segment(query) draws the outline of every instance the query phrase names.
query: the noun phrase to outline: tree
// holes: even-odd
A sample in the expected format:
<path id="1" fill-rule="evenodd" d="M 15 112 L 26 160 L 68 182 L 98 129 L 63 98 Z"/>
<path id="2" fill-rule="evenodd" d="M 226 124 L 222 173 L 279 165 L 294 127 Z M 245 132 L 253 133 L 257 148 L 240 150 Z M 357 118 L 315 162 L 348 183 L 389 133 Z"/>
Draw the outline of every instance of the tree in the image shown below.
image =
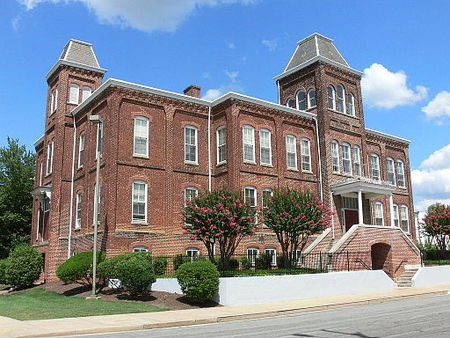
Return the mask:
<path id="1" fill-rule="evenodd" d="M 450 206 L 442 204 L 436 203 L 428 207 L 428 211 L 423 220 L 422 230 L 425 235 L 436 241 L 439 250 L 447 250 L 450 238 Z"/>
<path id="2" fill-rule="evenodd" d="M 208 255 L 211 262 L 215 262 L 214 253 L 214 246 L 218 247 L 220 254 L 220 269 L 228 269 L 228 263 L 242 239 L 247 236 L 251 236 L 255 230 L 255 216 L 256 210 L 247 203 L 243 203 L 240 194 L 226 191 L 218 191 L 216 192 L 204 192 L 190 202 L 185 206 L 183 216 L 185 224 L 184 227 L 185 233 L 189 235 L 191 239 L 202 241 L 207 249 Z"/>
<path id="3" fill-rule="evenodd" d="M 24 242 L 19 238 L 29 235 L 31 228 L 32 202 L 32 197 L 30 194 L 33 188 L 33 179 L 35 172 L 35 156 L 23 146 L 19 145 L 19 141 L 9 138 L 7 140 L 7 146 L 0 148 L 0 259 L 7 257 L 13 242 L 17 243 Z"/>
<path id="4" fill-rule="evenodd" d="M 275 233 L 281 246 L 284 260 L 286 266 L 292 266 L 297 257 L 297 250 L 303 250 L 308 240 L 312 235 L 320 233 L 330 226 L 332 213 L 330 209 L 309 192 L 302 192 L 285 188 L 286 189 L 275 189 L 272 197 L 268 200 L 266 205 L 262 210 L 262 222 Z"/>

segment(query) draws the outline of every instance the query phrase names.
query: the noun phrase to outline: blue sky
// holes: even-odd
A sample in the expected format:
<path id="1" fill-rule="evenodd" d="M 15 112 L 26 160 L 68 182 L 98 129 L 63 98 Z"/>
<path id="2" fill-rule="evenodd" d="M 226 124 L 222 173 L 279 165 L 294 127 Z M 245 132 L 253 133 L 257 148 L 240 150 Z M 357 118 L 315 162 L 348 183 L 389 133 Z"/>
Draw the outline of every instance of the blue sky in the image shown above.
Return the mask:
<path id="1" fill-rule="evenodd" d="M 32 149 L 32 143 L 43 133 L 46 89 L 45 74 L 57 60 L 62 49 L 69 37 L 92 42 L 102 67 L 108 69 L 107 76 L 179 92 L 192 83 L 200 86 L 208 98 L 230 90 L 276 102 L 276 89 L 273 77 L 282 72 L 296 46 L 296 42 L 314 32 L 318 32 L 334 39 L 335 44 L 352 67 L 364 72 L 363 86 L 366 126 L 413 140 L 410 150 L 416 204 L 421 208 L 435 200 L 450 202 L 450 27 L 450 0 L 419 1 L 317 0 L 87 0 L 3 0 L 0 5 L 0 61 L 3 68 L 0 74 L 0 146 L 5 145 L 7 135 L 18 139 Z"/>

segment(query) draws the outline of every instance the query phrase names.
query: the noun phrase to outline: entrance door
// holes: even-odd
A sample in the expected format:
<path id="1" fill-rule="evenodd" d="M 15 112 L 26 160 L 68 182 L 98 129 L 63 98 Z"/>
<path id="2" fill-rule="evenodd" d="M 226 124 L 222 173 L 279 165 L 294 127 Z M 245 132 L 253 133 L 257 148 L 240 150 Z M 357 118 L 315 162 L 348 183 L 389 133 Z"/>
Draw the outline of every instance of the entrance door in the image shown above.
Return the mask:
<path id="1" fill-rule="evenodd" d="M 359 211 L 355 210 L 344 209 L 345 227 L 345 228 L 346 233 L 354 224 L 358 224 L 358 212 Z"/>

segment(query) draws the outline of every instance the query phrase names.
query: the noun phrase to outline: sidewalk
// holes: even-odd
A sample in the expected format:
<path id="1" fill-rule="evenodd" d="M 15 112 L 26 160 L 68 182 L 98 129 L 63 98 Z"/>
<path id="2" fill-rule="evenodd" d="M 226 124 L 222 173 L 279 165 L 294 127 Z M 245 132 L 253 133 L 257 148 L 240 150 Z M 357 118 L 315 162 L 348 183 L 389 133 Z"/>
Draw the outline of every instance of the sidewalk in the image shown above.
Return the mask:
<path id="1" fill-rule="evenodd" d="M 265 317 L 328 309 L 347 306 L 368 304 L 409 298 L 448 294 L 450 290 L 450 284 L 432 287 L 420 288 L 399 288 L 391 291 L 374 293 L 302 300 L 298 300 L 243 306 L 234 306 L 148 313 L 142 313 L 86 317 L 44 320 L 20 321 L 0 316 L 0 337 L 33 337 L 75 335 L 94 333 L 104 333 L 156 328 L 181 326 Z"/>

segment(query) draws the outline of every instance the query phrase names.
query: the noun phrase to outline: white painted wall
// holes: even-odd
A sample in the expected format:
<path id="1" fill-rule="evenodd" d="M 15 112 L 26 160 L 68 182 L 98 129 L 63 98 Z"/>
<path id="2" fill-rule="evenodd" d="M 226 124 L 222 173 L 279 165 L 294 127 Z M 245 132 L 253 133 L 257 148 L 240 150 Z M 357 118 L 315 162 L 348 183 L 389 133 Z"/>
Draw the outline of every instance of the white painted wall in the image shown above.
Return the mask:
<path id="1" fill-rule="evenodd" d="M 434 286 L 441 285 L 450 284 L 450 265 L 445 265 L 441 266 L 436 266 L 424 267 L 420 268 L 414 277 L 412 281 L 414 287 L 419 287 Z"/>
<path id="2" fill-rule="evenodd" d="M 182 292 L 177 280 L 177 278 L 157 278 L 155 283 L 152 284 L 151 289 L 151 290 L 156 291 L 163 291 L 173 293 L 182 294 Z"/>

